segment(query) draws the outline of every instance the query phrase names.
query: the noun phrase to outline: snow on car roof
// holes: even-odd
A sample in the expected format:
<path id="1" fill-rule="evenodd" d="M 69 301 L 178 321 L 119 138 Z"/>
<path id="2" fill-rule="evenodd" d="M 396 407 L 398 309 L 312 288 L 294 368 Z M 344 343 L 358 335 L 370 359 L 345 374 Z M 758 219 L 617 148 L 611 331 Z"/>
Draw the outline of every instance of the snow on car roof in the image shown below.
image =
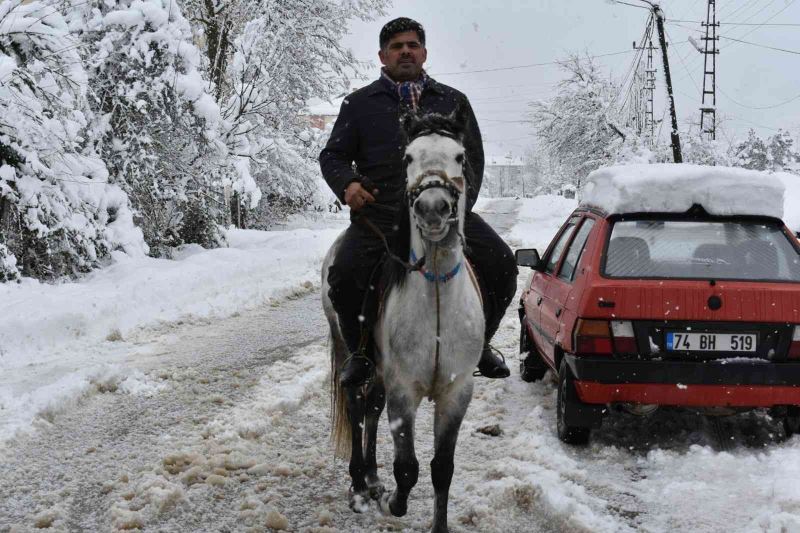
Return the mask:
<path id="1" fill-rule="evenodd" d="M 708 213 L 716 215 L 757 215 L 783 218 L 784 185 L 778 175 L 738 168 L 684 164 L 664 163 L 605 167 L 592 172 L 582 190 L 580 205 L 600 208 L 610 214 L 645 212 L 663 212 L 682 213 L 699 203 Z"/>

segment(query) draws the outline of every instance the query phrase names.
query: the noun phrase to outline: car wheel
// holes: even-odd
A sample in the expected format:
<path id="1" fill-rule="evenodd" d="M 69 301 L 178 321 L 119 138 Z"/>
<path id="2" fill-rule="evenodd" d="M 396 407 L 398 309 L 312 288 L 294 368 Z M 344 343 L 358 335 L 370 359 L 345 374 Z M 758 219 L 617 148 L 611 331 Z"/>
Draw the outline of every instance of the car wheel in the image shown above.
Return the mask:
<path id="1" fill-rule="evenodd" d="M 591 431 L 589 427 L 585 427 L 571 426 L 566 423 L 569 418 L 569 411 L 576 408 L 580 401 L 577 395 L 574 384 L 574 379 L 565 359 L 562 358 L 559 369 L 558 381 L 557 404 L 557 432 L 559 439 L 568 444 L 577 445 L 583 445 L 588 443 Z"/>
<path id="2" fill-rule="evenodd" d="M 520 338 L 520 353 L 527 353 L 526 357 L 520 363 L 519 369 L 521 379 L 525 382 L 534 382 L 542 379 L 549 368 L 540 357 L 532 339 L 529 336 L 523 321 L 521 325 Z"/>
<path id="3" fill-rule="evenodd" d="M 796 406 L 788 406 L 786 414 L 783 419 L 783 424 L 786 436 L 788 438 L 796 434 L 800 434 L 800 407 Z"/>

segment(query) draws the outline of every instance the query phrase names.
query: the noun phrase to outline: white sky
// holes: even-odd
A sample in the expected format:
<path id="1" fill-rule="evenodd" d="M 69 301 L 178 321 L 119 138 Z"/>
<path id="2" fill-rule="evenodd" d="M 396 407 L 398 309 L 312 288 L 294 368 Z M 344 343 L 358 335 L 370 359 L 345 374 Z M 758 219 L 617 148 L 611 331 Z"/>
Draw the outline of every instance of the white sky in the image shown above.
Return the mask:
<path id="1" fill-rule="evenodd" d="M 374 60 L 377 75 L 378 32 L 384 23 L 400 15 L 417 19 L 427 29 L 428 71 L 433 77 L 466 93 L 475 109 L 489 154 L 523 153 L 530 141 L 531 125 L 514 122 L 525 118 L 528 101 L 549 97 L 561 75 L 557 66 L 522 68 L 489 72 L 468 71 L 518 66 L 563 59 L 570 51 L 588 50 L 591 55 L 631 51 L 597 60 L 618 79 L 624 77 L 633 59 L 632 42 L 640 39 L 649 11 L 613 3 L 609 0 L 406 0 L 397 0 L 386 16 L 370 23 L 355 22 L 345 42 L 360 59 Z M 717 73 L 717 115 L 725 119 L 717 139 L 724 140 L 744 136 L 751 126 L 764 137 L 778 128 L 800 130 L 800 0 L 716 0 L 720 35 L 798 52 L 794 53 L 777 51 L 724 39 L 720 39 Z M 703 73 L 702 56 L 687 41 L 689 34 L 699 38 L 699 22 L 668 22 L 667 33 L 674 46 L 668 47 L 679 123 L 698 122 Z M 662 0 L 667 20 L 705 21 L 706 0 Z M 659 54 L 655 111 L 657 121 L 665 110 L 663 97 L 666 92 Z M 792 102 L 771 109 L 755 110 L 747 107 L 774 106 L 797 96 Z M 763 22 L 799 24 L 795 26 L 756 26 Z M 668 114 L 661 138 L 669 137 Z M 725 22 L 754 24 L 749 26 L 729 25 Z M 635 5 L 639 0 L 624 0 Z"/>

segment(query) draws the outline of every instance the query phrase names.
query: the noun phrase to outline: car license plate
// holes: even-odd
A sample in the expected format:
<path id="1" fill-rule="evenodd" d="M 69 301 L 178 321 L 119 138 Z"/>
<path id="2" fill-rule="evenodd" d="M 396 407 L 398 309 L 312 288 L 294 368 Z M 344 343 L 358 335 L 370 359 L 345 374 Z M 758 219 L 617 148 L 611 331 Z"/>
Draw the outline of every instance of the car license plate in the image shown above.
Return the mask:
<path id="1" fill-rule="evenodd" d="M 666 346 L 668 351 L 716 351 L 739 352 L 755 352 L 757 348 L 757 334 L 721 333 L 700 333 L 678 332 L 666 332 L 667 339 Z"/>

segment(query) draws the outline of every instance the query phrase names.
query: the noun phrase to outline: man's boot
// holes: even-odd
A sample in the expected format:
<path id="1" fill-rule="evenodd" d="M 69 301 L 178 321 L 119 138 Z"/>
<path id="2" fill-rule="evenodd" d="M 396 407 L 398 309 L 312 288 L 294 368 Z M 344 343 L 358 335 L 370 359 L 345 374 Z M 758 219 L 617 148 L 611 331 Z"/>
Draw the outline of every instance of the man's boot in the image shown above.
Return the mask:
<path id="1" fill-rule="evenodd" d="M 369 357 L 362 352 L 356 351 L 342 365 L 339 371 L 339 384 L 343 387 L 355 387 L 363 385 L 372 375 L 374 364 Z"/>
<path id="2" fill-rule="evenodd" d="M 478 366 L 478 371 L 475 375 L 490 378 L 505 378 L 510 376 L 510 371 L 499 351 L 495 350 L 487 342 L 484 346 Z M 496 351 L 500 356 L 495 355 Z"/>

